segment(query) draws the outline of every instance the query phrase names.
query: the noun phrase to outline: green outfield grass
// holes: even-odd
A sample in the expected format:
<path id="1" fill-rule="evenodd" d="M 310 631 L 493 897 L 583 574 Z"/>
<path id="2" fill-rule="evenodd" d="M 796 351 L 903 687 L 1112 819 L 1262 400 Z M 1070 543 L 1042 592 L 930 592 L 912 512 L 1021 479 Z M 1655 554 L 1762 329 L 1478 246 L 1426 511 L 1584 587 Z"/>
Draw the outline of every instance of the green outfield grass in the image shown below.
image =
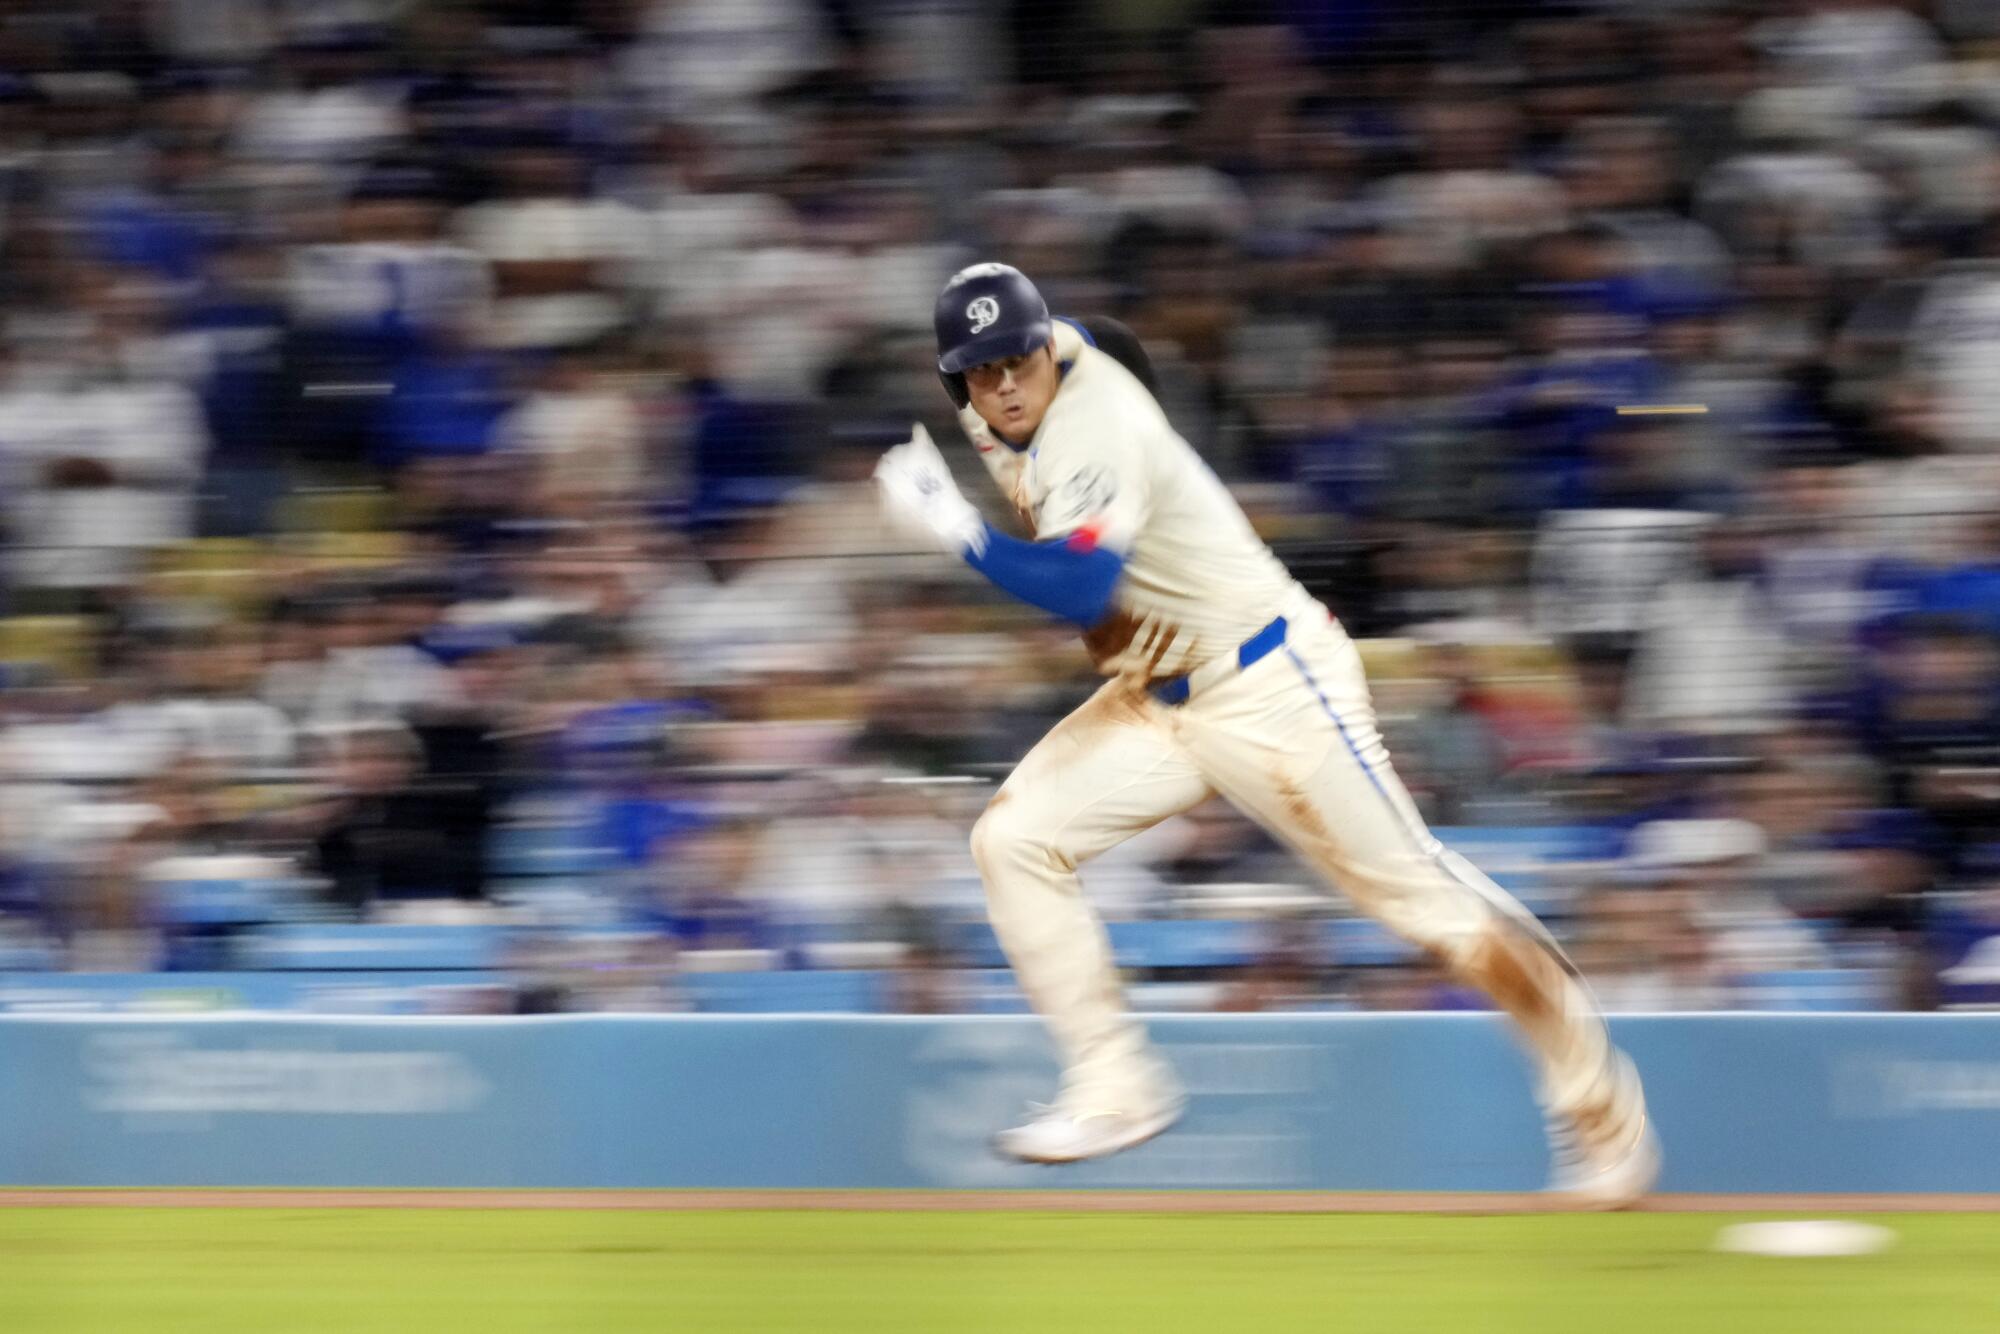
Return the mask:
<path id="1" fill-rule="evenodd" d="M 1716 1255 L 1708 1247 L 1726 1215 L 1448 1217 L 1348 1215 L 612 1212 L 454 1210 L 88 1208 L 0 1210 L 0 1331 L 15 1334 L 362 1334 L 378 1331 L 476 1331 L 480 1334 L 785 1331 L 813 1334 L 1008 1331 L 1157 1334 L 1289 1331 L 1569 1334 L 1839 1334 L 1848 1330 L 1927 1334 L 2000 1330 L 2000 1216 L 1893 1215 L 1878 1219 L 1901 1236 L 1894 1252 L 1859 1260 L 1776 1260 Z"/>

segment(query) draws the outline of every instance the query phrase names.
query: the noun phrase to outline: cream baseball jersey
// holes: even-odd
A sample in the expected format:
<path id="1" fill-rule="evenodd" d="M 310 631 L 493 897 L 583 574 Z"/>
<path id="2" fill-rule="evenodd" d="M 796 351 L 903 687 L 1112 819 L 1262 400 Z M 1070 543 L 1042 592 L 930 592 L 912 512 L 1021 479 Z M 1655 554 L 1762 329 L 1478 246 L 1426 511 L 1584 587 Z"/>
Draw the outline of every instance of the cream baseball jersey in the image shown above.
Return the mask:
<path id="1" fill-rule="evenodd" d="M 1066 322 L 1053 322 L 1026 276 L 1000 265 L 976 265 L 947 283 L 937 302 L 938 370 L 955 401 L 968 397 L 968 370 L 1032 353 L 1052 336 L 1062 376 L 1035 435 L 1016 450 L 968 411 L 960 418 L 989 469 L 1032 529 L 1036 544 L 991 531 L 951 485 L 928 437 L 919 430 L 877 467 L 889 515 L 918 526 L 1006 592 L 1090 630 L 1085 637 L 1110 679 L 1030 750 L 981 814 L 970 837 L 997 939 L 1064 1059 L 1063 1085 L 1054 1104 L 994 1138 L 1001 1153 L 1030 1162 L 1074 1162 L 1141 1144 L 1179 1119 L 1187 1099 L 1125 1003 L 1110 942 L 1085 893 L 1078 869 L 1136 833 L 1220 795 L 1297 852 L 1364 911 L 1510 1010 L 1537 1061 L 1542 1103 L 1604 1203 L 1628 1202 L 1646 1189 L 1659 1168 L 1638 1080 L 1555 941 L 1498 886 L 1436 840 L 1395 773 L 1377 724 L 1357 645 L 1293 580 L 1128 366 Z"/>
<path id="2" fill-rule="evenodd" d="M 1036 435 L 1022 449 L 998 439 L 970 407 L 959 416 L 993 478 L 1040 541 L 1059 540 L 1116 551 L 1125 562 L 1111 616 L 1084 637 L 1105 674 L 1177 675 L 1241 644 L 1281 614 L 1297 615 L 1309 597 L 1266 546 L 1226 488 L 1168 421 L 1155 400 L 1124 366 L 1086 342 L 1079 330 L 1059 320 L 1053 329 L 1063 380 Z"/>

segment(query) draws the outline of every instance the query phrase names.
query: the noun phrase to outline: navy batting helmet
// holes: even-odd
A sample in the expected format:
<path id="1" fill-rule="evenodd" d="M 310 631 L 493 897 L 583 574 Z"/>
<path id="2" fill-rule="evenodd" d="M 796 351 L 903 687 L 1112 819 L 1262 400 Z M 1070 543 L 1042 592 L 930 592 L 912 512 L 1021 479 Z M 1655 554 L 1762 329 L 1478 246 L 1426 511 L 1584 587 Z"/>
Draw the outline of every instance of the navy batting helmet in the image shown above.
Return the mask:
<path id="1" fill-rule="evenodd" d="M 1027 353 L 1048 343 L 1051 336 L 1051 320 L 1045 301 L 1030 280 L 1017 269 L 998 263 L 981 263 L 959 271 L 942 289 L 934 309 L 939 373 L 956 405 L 964 407 L 969 400 L 963 373 L 973 366 Z"/>

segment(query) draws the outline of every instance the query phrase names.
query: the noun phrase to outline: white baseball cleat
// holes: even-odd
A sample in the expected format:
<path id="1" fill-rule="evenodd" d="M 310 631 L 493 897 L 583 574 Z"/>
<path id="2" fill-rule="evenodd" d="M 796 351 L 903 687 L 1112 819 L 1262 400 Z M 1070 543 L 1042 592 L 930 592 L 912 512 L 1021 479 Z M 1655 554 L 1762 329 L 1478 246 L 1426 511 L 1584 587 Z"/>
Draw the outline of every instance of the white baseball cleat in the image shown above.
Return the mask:
<path id="1" fill-rule="evenodd" d="M 1060 1164 L 1099 1158 L 1141 1145 L 1172 1127 L 1185 1112 L 1185 1098 L 1179 1097 L 1135 1112 L 1109 1107 L 1039 1107 L 1037 1114 L 1023 1124 L 1000 1132 L 992 1140 L 997 1153 L 1029 1163 Z"/>
<path id="2" fill-rule="evenodd" d="M 1628 1057 L 1617 1054 L 1619 1093 L 1613 1102 L 1625 1104 L 1623 1115 L 1594 1117 L 1589 1127 L 1552 1121 L 1551 1135 L 1555 1164 L 1549 1190 L 1579 1209 L 1614 1210 L 1629 1208 L 1640 1202 L 1656 1183 L 1662 1168 L 1662 1151 L 1644 1103 L 1642 1087 Z M 1601 1129 L 1608 1121 L 1615 1129 L 1608 1133 Z"/>
<path id="3" fill-rule="evenodd" d="M 1618 1147 L 1591 1153 L 1574 1153 L 1565 1160 L 1560 1159 L 1549 1189 L 1576 1208 L 1605 1211 L 1627 1209 L 1637 1205 L 1651 1190 L 1662 1170 L 1662 1150 L 1650 1123 L 1643 1115 L 1637 1133 Z"/>

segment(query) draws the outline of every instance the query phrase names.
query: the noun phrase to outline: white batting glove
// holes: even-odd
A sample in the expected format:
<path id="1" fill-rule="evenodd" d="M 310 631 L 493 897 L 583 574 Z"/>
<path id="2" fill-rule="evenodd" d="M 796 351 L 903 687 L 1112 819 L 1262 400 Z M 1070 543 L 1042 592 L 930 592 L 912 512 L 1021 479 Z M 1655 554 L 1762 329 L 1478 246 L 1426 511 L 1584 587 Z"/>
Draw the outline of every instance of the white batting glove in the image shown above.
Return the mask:
<path id="1" fill-rule="evenodd" d="M 883 513 L 891 528 L 903 536 L 933 545 L 949 555 L 983 554 L 986 544 L 986 526 L 978 511 L 960 494 L 948 466 L 921 424 L 916 424 L 910 440 L 885 452 L 874 472 Z"/>

